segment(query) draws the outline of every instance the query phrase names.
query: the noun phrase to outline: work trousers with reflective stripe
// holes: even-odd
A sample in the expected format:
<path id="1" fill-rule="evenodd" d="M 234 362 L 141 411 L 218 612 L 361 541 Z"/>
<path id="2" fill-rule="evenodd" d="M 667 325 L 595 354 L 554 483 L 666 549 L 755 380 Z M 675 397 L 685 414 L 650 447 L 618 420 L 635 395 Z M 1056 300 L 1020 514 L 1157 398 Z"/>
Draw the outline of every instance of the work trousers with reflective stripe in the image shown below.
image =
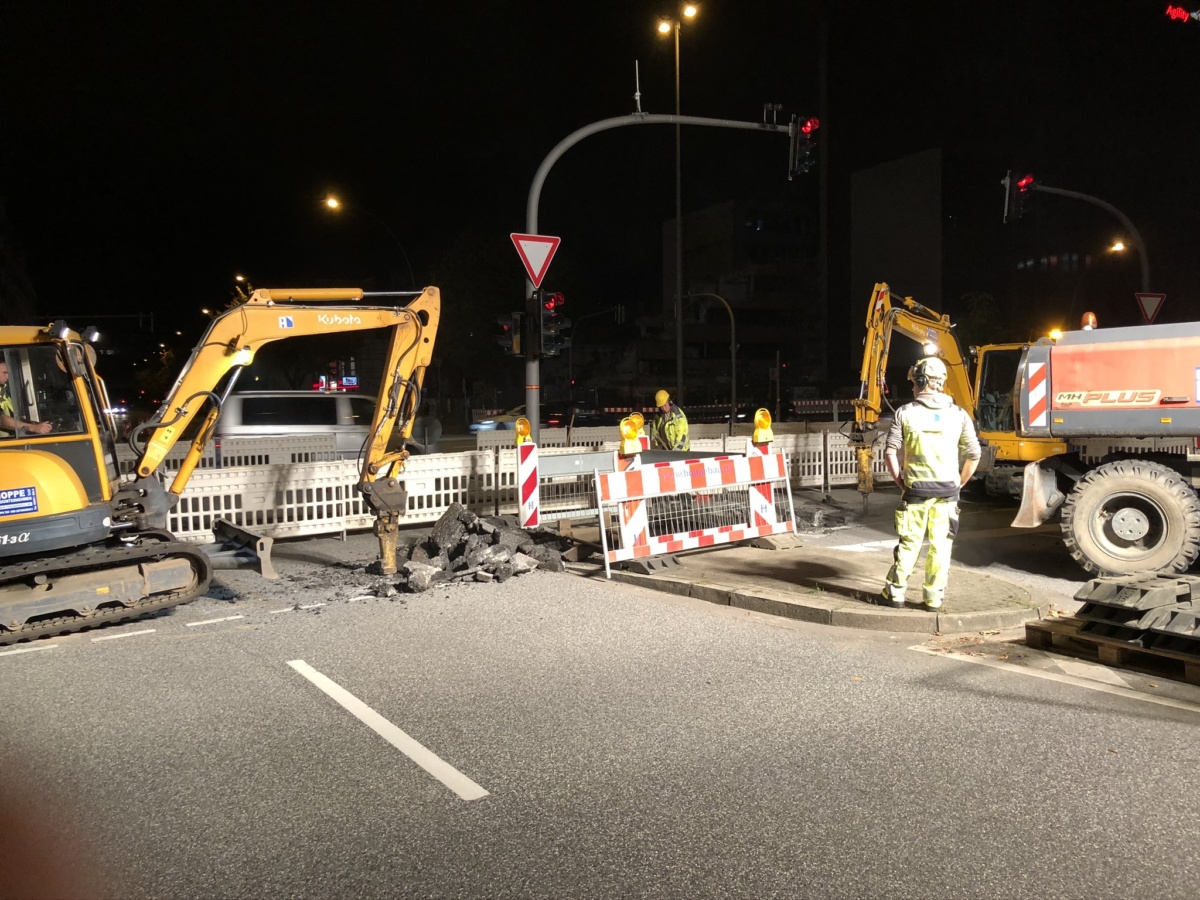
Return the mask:
<path id="1" fill-rule="evenodd" d="M 902 501 L 895 514 L 895 523 L 899 541 L 894 552 L 894 562 L 888 574 L 884 591 L 891 600 L 904 600 L 907 581 L 916 565 L 924 539 L 928 539 L 929 547 L 926 558 L 923 592 L 923 602 L 939 606 L 943 600 L 948 579 L 953 539 L 958 529 L 958 512 L 957 501 L 953 499 L 930 498 Z"/>

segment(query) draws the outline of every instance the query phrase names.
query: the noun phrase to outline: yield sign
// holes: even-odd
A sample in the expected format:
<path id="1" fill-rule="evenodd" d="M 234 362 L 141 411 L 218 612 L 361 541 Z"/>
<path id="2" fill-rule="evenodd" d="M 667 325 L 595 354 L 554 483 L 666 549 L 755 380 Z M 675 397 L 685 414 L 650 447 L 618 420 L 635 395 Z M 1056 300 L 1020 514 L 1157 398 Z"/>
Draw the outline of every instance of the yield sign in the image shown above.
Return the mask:
<path id="1" fill-rule="evenodd" d="M 1159 293 L 1135 293 L 1135 298 L 1141 310 L 1144 320 L 1148 325 L 1153 323 L 1167 295 Z"/>
<path id="2" fill-rule="evenodd" d="M 510 237 L 524 266 L 530 280 L 535 288 L 539 288 L 561 239 L 555 236 L 512 233 Z"/>

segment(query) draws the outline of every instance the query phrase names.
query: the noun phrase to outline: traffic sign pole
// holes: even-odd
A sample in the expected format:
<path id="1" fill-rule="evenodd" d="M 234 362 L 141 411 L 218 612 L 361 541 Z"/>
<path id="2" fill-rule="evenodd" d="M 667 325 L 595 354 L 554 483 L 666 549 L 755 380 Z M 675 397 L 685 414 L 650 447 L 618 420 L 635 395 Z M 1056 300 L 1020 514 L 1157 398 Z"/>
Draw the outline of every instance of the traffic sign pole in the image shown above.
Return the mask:
<path id="1" fill-rule="evenodd" d="M 530 423 L 532 443 L 537 444 L 540 439 L 540 334 L 541 310 L 537 292 L 561 241 L 560 237 L 525 233 L 511 233 L 510 237 L 527 274 L 529 287 L 526 292 L 526 321 L 530 326 L 528 348 L 525 358 L 525 413 Z"/>

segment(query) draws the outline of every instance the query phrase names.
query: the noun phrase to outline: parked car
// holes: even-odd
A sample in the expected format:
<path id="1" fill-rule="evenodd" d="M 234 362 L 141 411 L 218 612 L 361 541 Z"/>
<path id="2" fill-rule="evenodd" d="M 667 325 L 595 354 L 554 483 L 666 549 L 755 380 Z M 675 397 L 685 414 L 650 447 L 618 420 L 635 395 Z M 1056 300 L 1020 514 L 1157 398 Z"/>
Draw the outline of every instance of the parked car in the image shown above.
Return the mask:
<path id="1" fill-rule="evenodd" d="M 215 431 L 216 438 L 319 434 L 334 434 L 338 457 L 344 459 L 357 458 L 370 433 L 376 406 L 374 397 L 341 392 L 297 391 L 260 391 L 235 393 L 226 398 Z"/>

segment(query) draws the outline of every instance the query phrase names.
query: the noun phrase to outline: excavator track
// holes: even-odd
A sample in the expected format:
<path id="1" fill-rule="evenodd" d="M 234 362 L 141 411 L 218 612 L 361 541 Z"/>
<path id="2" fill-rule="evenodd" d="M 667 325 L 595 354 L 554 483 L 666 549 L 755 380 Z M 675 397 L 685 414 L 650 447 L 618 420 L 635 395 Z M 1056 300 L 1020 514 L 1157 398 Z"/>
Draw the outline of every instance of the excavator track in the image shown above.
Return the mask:
<path id="1" fill-rule="evenodd" d="M 211 582 L 212 564 L 208 556 L 195 545 L 166 539 L 169 533 L 146 534 L 140 543 L 85 550 L 49 559 L 33 559 L 0 567 L 0 645 L 66 634 L 107 624 L 136 619 L 167 608 L 190 602 L 203 594 Z M 38 601 L 38 587 L 57 578 L 94 575 L 109 572 L 180 558 L 186 559 L 195 574 L 193 582 L 184 587 L 129 600 L 116 599 L 84 610 L 53 597 Z M 22 621 L 12 619 L 16 605 L 22 605 Z M 105 593 L 97 591 L 95 596 L 102 597 Z M 35 604 L 30 615 L 30 601 Z"/>

